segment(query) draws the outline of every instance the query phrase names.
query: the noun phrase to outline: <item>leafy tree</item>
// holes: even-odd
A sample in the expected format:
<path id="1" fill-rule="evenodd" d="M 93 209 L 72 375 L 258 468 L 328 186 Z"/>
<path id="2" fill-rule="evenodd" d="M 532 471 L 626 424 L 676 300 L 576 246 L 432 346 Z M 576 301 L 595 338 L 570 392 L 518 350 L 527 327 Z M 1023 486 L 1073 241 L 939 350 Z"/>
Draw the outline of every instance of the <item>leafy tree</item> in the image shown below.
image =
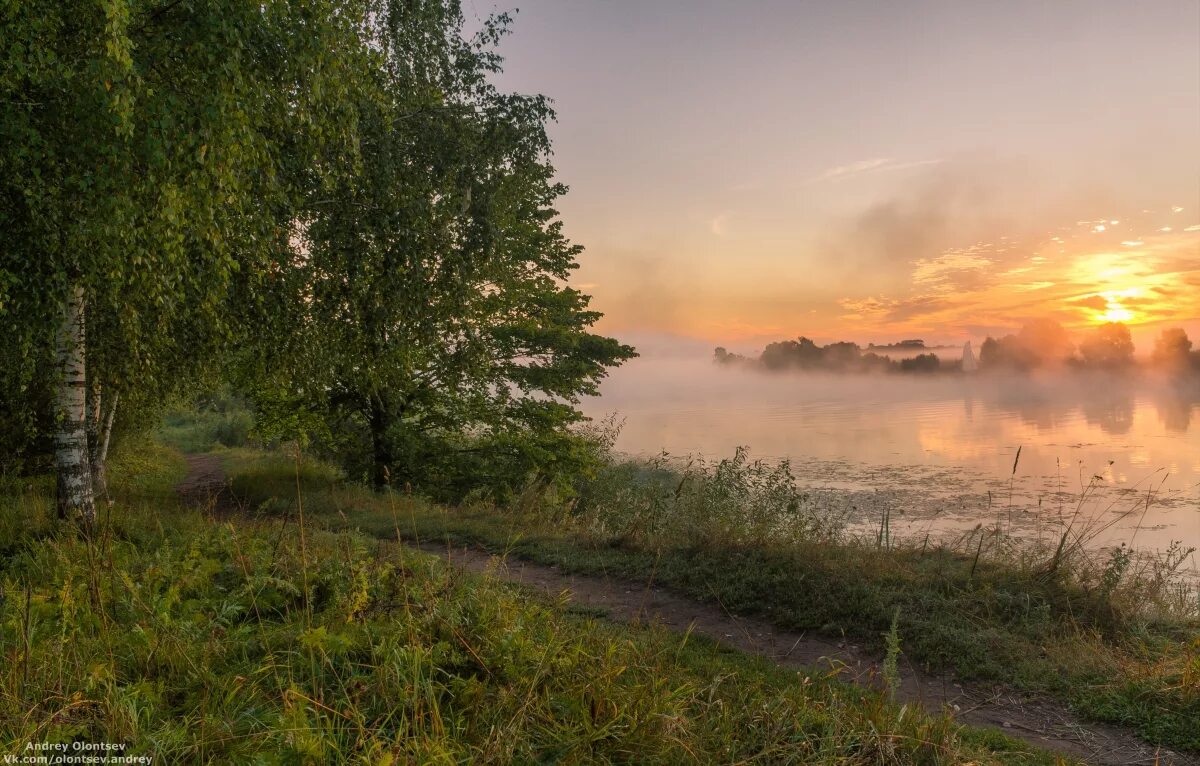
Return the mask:
<path id="1" fill-rule="evenodd" d="M 822 348 L 822 364 L 826 369 L 843 370 L 851 369 L 857 366 L 862 356 L 861 348 L 855 343 L 843 341 L 829 344 Z"/>
<path id="2" fill-rule="evenodd" d="M 801 337 L 794 341 L 790 340 L 768 344 L 760 356 L 760 360 L 764 367 L 770 370 L 779 370 L 791 368 L 812 368 L 820 366 L 822 355 L 822 348 L 806 337 Z"/>
<path id="3" fill-rule="evenodd" d="M 1193 345 L 1186 332 L 1181 328 L 1170 328 L 1162 331 L 1156 341 L 1151 357 L 1153 364 L 1166 370 L 1174 372 L 1180 372 L 1191 366 L 1191 350 Z"/>
<path id="4" fill-rule="evenodd" d="M 480 487 L 509 492 L 533 472 L 552 477 L 580 465 L 584 449 L 566 428 L 583 418 L 574 405 L 580 395 L 593 393 L 606 368 L 634 355 L 632 349 L 588 331 L 600 315 L 588 309 L 588 297 L 565 285 L 581 249 L 565 239 L 552 204 L 566 189 L 553 181 L 545 124 L 554 116 L 544 97 L 501 93 L 488 79 L 501 68 L 494 47 L 510 21 L 505 14 L 489 20 L 475 39 L 464 39 L 458 3 L 414 0 L 379 4 L 371 43 L 383 61 L 373 72 L 371 95 L 357 100 L 354 118 L 361 137 L 362 167 L 311 198 L 296 232 L 304 246 L 280 264 L 278 306 L 262 320 L 279 322 L 281 334 L 267 339 L 273 348 L 256 350 L 257 399 L 267 418 L 303 410 L 325 418 L 324 437 L 377 486 L 410 484 L 457 493 Z M 261 366 L 277 371 L 269 380 Z"/>
<path id="5" fill-rule="evenodd" d="M 1090 367 L 1116 369 L 1133 365 L 1134 347 L 1128 327 L 1120 323 L 1106 323 L 1095 328 L 1080 344 L 1080 350 L 1084 363 Z"/>
<path id="6" fill-rule="evenodd" d="M 29 437 L 56 422 L 55 450 L 61 512 L 92 521 L 91 463 L 104 455 L 88 445 L 102 439 L 101 418 L 110 423 L 117 396 L 133 405 L 155 401 L 190 377 L 229 335 L 228 304 L 247 299 L 275 253 L 287 249 L 295 185 L 322 175 L 313 147 L 348 144 L 352 124 L 338 108 L 353 80 L 346 62 L 360 49 L 354 4 L 320 0 L 249 4 L 224 0 L 196 3 L 103 0 L 97 3 L 40 1 L 5 4 L 0 17 L 0 225 L 8 240 L 0 256 L 0 358 L 11 366 L 2 379 L 6 428 Z M 45 385 L 57 386 L 55 413 L 46 413 Z"/>
<path id="7" fill-rule="evenodd" d="M 1063 364 L 1073 355 L 1074 344 L 1065 328 L 1057 321 L 1047 318 L 1028 321 L 1016 335 L 1016 341 L 1027 359 L 1037 366 Z"/>
<path id="8" fill-rule="evenodd" d="M 902 372 L 923 373 L 933 373 L 938 372 L 941 367 L 941 363 L 939 358 L 936 354 L 928 353 L 901 360 L 898 366 Z"/>
<path id="9" fill-rule="evenodd" d="M 984 369 L 1008 368 L 1018 370 L 1030 370 L 1038 367 L 1062 365 L 1071 358 L 1074 346 L 1066 330 L 1057 322 L 1051 319 L 1035 319 L 1025 324 L 1017 334 L 1004 336 L 998 339 L 987 337 L 980 349 L 980 367 Z"/>
<path id="10" fill-rule="evenodd" d="M 714 350 L 714 363 L 724 366 L 731 365 L 746 364 L 751 361 L 741 354 L 730 352 L 725 347 L 716 347 Z"/>

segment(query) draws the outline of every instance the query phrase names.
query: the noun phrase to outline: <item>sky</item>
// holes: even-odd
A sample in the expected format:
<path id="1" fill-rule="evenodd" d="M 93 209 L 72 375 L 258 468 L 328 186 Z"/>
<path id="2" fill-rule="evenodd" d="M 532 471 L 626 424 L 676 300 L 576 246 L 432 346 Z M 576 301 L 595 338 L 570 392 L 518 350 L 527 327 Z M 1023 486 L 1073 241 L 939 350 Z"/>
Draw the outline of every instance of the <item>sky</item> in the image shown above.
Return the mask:
<path id="1" fill-rule="evenodd" d="M 559 116 L 551 129 L 558 177 L 571 188 L 558 205 L 569 237 L 586 248 L 573 281 L 605 315 L 598 329 L 637 343 L 665 339 L 751 351 L 770 341 L 803 335 L 822 341 L 884 342 L 919 336 L 931 343 L 960 342 L 1013 331 L 1029 318 L 1054 317 L 1077 333 L 1109 319 L 1128 322 L 1143 349 L 1163 326 L 1183 326 L 1200 342 L 1200 0 L 947 2 L 623 0 L 530 0 L 518 3 L 512 33 L 499 48 L 506 59 L 502 88 L 550 96 Z M 515 6 L 463 0 L 468 20 Z"/>

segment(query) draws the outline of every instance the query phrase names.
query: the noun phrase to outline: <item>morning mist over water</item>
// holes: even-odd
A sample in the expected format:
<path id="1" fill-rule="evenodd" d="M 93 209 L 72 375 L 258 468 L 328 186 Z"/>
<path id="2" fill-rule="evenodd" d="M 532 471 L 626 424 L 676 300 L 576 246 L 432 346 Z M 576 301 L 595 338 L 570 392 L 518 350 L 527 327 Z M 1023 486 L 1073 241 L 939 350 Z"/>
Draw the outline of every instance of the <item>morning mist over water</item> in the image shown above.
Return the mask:
<path id="1" fill-rule="evenodd" d="M 1080 372 L 935 376 L 769 372 L 714 364 L 710 356 L 670 356 L 651 352 L 613 372 L 601 387 L 601 396 L 584 402 L 584 412 L 597 419 L 615 414 L 622 426 L 615 449 L 645 458 L 665 451 L 683 460 L 691 456 L 712 460 L 730 457 L 738 446 L 748 447 L 752 459 L 790 460 L 799 486 L 849 494 L 852 520 L 869 529 L 887 508 L 896 534 L 944 536 L 999 521 L 1029 535 L 1048 534 L 1069 524 L 1088 529 L 1090 546 L 1130 545 L 1161 550 L 1177 540 L 1188 546 L 1200 545 L 1200 392 L 1194 380 L 1174 381 L 1154 376 Z"/>

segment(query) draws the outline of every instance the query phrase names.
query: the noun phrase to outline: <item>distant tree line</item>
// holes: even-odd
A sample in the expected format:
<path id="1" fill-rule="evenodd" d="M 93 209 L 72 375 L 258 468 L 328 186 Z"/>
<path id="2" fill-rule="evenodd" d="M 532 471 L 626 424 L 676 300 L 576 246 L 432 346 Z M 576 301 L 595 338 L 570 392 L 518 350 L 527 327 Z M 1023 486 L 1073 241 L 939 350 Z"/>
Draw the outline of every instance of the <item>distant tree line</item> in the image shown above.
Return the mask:
<path id="1" fill-rule="evenodd" d="M 923 353 L 904 359 L 894 360 L 885 355 L 866 350 L 852 342 L 837 342 L 822 346 L 803 336 L 795 340 L 782 341 L 769 344 L 756 359 L 729 352 L 723 347 L 715 348 L 714 361 L 722 365 L 741 365 L 775 372 L 792 370 L 846 373 L 925 373 L 952 372 L 961 369 L 961 360 L 943 361 L 934 353 Z M 908 341 L 906 348 L 925 348 L 913 341 Z"/>
<path id="2" fill-rule="evenodd" d="M 1106 323 L 1089 330 L 1076 345 L 1064 328 L 1052 319 L 1030 321 L 1016 333 L 997 338 L 987 337 L 980 349 L 980 368 L 984 370 L 1004 369 L 1026 371 L 1042 368 L 1064 368 L 1121 371 L 1137 367 L 1136 351 L 1129 328 L 1121 323 Z M 1147 362 L 1151 368 L 1172 374 L 1187 374 L 1200 372 L 1200 352 L 1192 352 L 1192 343 L 1183 328 L 1168 328 L 1159 333 Z"/>
<path id="3" fill-rule="evenodd" d="M 1053 320 L 1042 319 L 1029 322 L 1016 333 L 997 338 L 987 337 L 980 348 L 979 367 L 983 372 L 1004 370 L 1024 372 L 1042 368 L 1084 369 L 1118 371 L 1136 368 L 1135 349 L 1128 326 L 1118 323 L 1107 323 L 1092 329 L 1076 345 L 1065 328 Z M 962 373 L 962 359 L 944 360 L 931 352 L 895 360 L 851 342 L 837 342 L 822 346 L 806 337 L 795 339 L 768 344 L 758 357 L 750 357 L 730 352 L 722 346 L 715 349 L 714 360 L 718 365 L 747 367 L 771 371 L 821 371 L 841 373 Z M 1161 331 L 1148 361 L 1149 367 L 1174 375 L 1200 374 L 1200 351 L 1192 351 L 1192 342 L 1182 328 L 1171 328 Z M 907 341 L 894 347 L 903 350 L 925 348 L 921 341 Z"/>

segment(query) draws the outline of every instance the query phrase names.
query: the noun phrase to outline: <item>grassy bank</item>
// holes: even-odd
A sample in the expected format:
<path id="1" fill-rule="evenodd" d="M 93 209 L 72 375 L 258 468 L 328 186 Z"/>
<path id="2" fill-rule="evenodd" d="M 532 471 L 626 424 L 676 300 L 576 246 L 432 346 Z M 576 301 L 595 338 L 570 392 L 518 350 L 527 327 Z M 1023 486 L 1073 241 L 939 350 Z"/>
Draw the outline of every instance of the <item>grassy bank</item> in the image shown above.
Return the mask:
<path id="1" fill-rule="evenodd" d="M 823 678 L 801 678 L 693 637 L 619 626 L 580 615 L 489 578 L 465 575 L 436 559 L 369 535 L 331 529 L 340 505 L 352 498 L 359 523 L 388 512 L 388 502 L 358 489 L 331 487 L 328 469 L 306 464 L 300 477 L 313 511 L 331 523 L 301 528 L 271 515 L 219 522 L 179 506 L 170 488 L 184 474 L 181 456 L 172 449 L 145 444 L 117 455 L 112 466 L 113 504 L 105 508 L 99 533 L 88 543 L 54 521 L 48 481 L 8 481 L 0 488 L 1 578 L 0 751 L 19 754 L 27 742 L 109 741 L 129 744 L 129 753 L 153 753 L 162 763 L 391 763 L 546 762 L 581 763 L 792 762 L 841 764 L 1054 763 L 1054 759 L 993 733 L 975 731 L 887 703 L 884 698 Z M 282 508 L 296 479 L 278 459 L 230 452 L 248 468 L 237 483 Z M 419 518 L 429 525 L 436 512 L 424 505 Z"/>
<path id="2" fill-rule="evenodd" d="M 972 680 L 1056 696 L 1094 720 L 1129 725 L 1149 742 L 1194 752 L 1200 751 L 1200 625 L 1194 593 L 1175 580 L 1168 562 L 1137 567 L 1118 558 L 1096 561 L 1076 550 L 1038 551 L 995 543 L 959 546 L 891 544 L 847 534 L 825 516 L 805 514 L 786 492 L 776 469 L 749 465 L 720 467 L 689 487 L 674 474 L 617 466 L 570 509 L 549 509 L 532 501 L 501 510 L 482 503 L 454 510 L 400 494 L 380 496 L 356 486 L 339 484 L 335 470 L 307 462 L 299 470 L 309 517 L 333 529 L 356 529 L 381 539 L 410 538 L 478 544 L 577 573 L 616 575 L 660 584 L 739 613 L 766 617 L 782 627 L 850 636 L 879 650 L 897 609 L 904 650 L 910 660 Z M 282 457 L 235 450 L 225 453 L 237 493 L 254 507 L 270 513 L 286 511 L 295 495 L 297 465 Z"/>

